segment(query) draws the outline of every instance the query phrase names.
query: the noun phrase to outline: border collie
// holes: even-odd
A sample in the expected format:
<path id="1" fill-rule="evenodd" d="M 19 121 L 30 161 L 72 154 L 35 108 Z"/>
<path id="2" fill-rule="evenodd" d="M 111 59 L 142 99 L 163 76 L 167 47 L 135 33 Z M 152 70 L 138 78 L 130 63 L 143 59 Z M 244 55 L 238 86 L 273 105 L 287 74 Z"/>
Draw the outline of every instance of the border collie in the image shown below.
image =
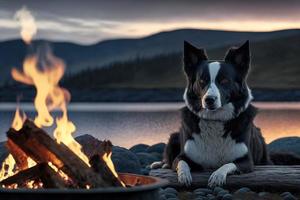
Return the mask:
<path id="1" fill-rule="evenodd" d="M 196 47 L 185 41 L 184 44 L 184 70 L 187 80 L 187 84 L 184 95 L 184 99 L 186 106 L 181 110 L 182 116 L 182 122 L 180 131 L 171 135 L 165 151 L 164 160 L 160 162 L 153 163 L 151 167 L 156 168 L 161 167 L 166 168 L 170 167 L 178 172 L 178 181 L 182 184 L 189 186 L 192 182 L 191 170 L 214 170 L 208 181 L 208 186 L 212 187 L 225 184 L 227 175 L 234 173 L 244 173 L 251 172 L 255 165 L 261 165 L 272 164 L 267 149 L 266 144 L 260 130 L 254 125 L 253 121 L 257 111 L 255 107 L 251 105 L 252 95 L 246 81 L 250 66 L 250 58 L 249 41 L 246 41 L 242 46 L 229 49 L 223 61 L 209 60 L 204 50 Z"/>

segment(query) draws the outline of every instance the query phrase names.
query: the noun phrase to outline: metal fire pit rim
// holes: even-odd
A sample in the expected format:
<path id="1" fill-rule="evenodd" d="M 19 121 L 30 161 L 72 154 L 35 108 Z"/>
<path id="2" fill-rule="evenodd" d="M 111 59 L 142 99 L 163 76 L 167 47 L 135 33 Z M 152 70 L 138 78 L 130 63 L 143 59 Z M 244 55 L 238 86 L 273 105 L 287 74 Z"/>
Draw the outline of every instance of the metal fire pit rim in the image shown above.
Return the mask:
<path id="1" fill-rule="evenodd" d="M 83 188 L 77 189 L 72 188 L 60 189 L 55 188 L 41 189 L 28 189 L 24 188 L 14 189 L 0 188 L 0 193 L 4 192 L 9 193 L 25 193 L 23 192 L 30 193 L 46 193 L 50 194 L 65 193 L 85 193 L 89 194 L 98 193 L 128 193 L 132 192 L 149 191 L 157 189 L 161 187 L 164 187 L 168 185 L 168 180 L 156 177 L 150 176 L 141 175 L 129 173 L 119 173 L 119 175 L 129 176 L 133 176 L 155 180 L 155 182 L 153 183 L 136 186 L 123 188 L 125 187 L 110 187 L 102 188 L 82 189 Z"/>

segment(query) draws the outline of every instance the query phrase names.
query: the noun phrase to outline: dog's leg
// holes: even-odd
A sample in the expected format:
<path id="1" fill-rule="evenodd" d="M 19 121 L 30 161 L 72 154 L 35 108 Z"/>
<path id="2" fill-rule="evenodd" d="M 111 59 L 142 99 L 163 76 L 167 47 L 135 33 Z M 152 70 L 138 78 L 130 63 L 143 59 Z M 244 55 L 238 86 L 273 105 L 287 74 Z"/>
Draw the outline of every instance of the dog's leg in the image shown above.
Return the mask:
<path id="1" fill-rule="evenodd" d="M 226 178 L 228 174 L 233 173 L 237 170 L 237 166 L 233 163 L 229 163 L 224 165 L 211 174 L 211 175 L 208 181 L 208 186 L 210 187 L 221 186 L 226 183 Z"/>
<path id="2" fill-rule="evenodd" d="M 208 181 L 208 186 L 213 187 L 217 186 L 221 186 L 225 184 L 226 183 L 226 179 L 228 174 L 232 174 L 236 172 L 241 173 L 248 173 L 252 171 L 253 171 L 254 167 L 253 161 L 251 155 L 250 157 L 249 153 L 244 156 L 240 158 L 237 159 L 231 163 L 226 164 L 221 167 L 214 172 L 213 172 Z"/>
<path id="3" fill-rule="evenodd" d="M 177 171 L 178 178 L 178 182 L 181 184 L 185 185 L 186 186 L 190 186 L 192 182 L 192 178 L 189 165 L 184 160 L 180 160 L 177 165 L 176 171 Z"/>

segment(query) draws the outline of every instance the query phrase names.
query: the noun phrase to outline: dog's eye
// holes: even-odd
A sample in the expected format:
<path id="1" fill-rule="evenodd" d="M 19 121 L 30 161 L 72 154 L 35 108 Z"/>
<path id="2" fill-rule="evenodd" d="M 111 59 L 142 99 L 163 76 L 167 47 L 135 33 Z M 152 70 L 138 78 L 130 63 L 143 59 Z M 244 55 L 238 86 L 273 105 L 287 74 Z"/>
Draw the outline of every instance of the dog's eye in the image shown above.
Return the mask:
<path id="1" fill-rule="evenodd" d="M 202 86 L 205 82 L 205 80 L 201 79 L 200 78 L 199 82 Z"/>
<path id="2" fill-rule="evenodd" d="M 225 84 L 229 83 L 229 80 L 225 78 L 220 81 L 221 84 Z"/>

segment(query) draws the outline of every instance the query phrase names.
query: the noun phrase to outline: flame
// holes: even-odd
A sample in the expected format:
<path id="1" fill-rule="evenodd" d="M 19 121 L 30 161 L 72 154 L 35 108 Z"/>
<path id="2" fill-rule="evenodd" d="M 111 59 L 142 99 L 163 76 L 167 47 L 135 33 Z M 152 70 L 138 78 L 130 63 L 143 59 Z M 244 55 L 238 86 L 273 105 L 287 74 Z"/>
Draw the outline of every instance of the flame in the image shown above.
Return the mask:
<path id="1" fill-rule="evenodd" d="M 112 152 L 108 153 L 104 153 L 104 156 L 103 154 L 102 158 L 109 168 L 110 170 L 113 174 L 121 183 L 123 187 L 126 187 L 125 183 L 122 181 L 120 179 L 117 172 L 116 171 L 113 163 L 111 158 Z"/>
<path id="2" fill-rule="evenodd" d="M 0 172 L 0 181 L 6 179 L 6 178 L 15 174 L 14 168 L 16 163 L 12 155 L 10 153 L 4 161 L 3 160 L 2 166 Z"/>
<path id="3" fill-rule="evenodd" d="M 54 119 L 49 112 L 55 109 L 59 109 L 63 113 L 62 117 L 58 117 L 56 120 L 56 124 L 57 126 L 54 132 L 54 136 L 58 143 L 63 143 L 66 145 L 84 161 L 89 166 L 89 159 L 82 153 L 80 144 L 76 142 L 72 135 L 72 134 L 76 129 L 75 125 L 70 121 L 68 119 L 67 108 L 67 104 L 70 100 L 70 93 L 65 89 L 60 87 L 58 84 L 64 73 L 65 69 L 64 62 L 60 59 L 54 56 L 51 52 L 46 52 L 46 60 L 42 64 L 43 70 L 40 70 L 38 57 L 34 55 L 26 58 L 23 65 L 23 73 L 14 67 L 11 72 L 13 78 L 18 81 L 30 85 L 34 85 L 36 89 L 36 96 L 34 102 L 35 107 L 37 111 L 37 115 L 34 122 L 38 127 L 49 126 L 53 125 Z"/>
<path id="4" fill-rule="evenodd" d="M 26 114 L 23 112 L 22 116 L 20 113 L 19 106 L 17 106 L 15 113 L 15 115 L 13 121 L 11 125 L 11 127 L 18 131 L 22 128 L 23 124 L 26 119 Z"/>

